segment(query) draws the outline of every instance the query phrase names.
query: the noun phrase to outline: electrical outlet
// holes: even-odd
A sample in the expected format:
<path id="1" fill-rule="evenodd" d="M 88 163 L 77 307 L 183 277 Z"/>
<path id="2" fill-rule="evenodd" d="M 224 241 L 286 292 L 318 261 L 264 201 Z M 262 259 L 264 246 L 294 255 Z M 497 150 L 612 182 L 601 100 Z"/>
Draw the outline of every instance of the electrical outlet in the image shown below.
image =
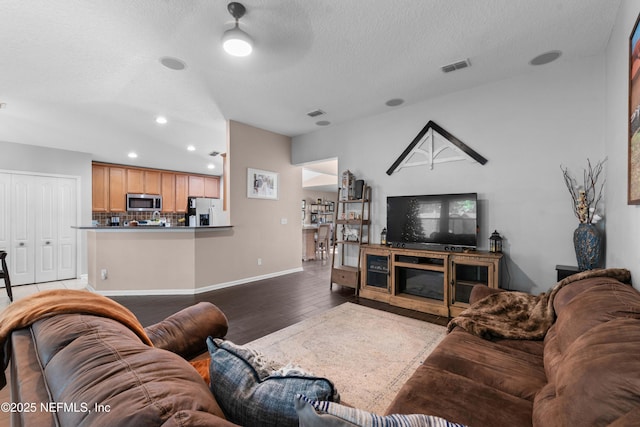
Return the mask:
<path id="1" fill-rule="evenodd" d="M 262 260 L 263 259 L 259 258 L 257 260 L 257 265 L 260 265 L 258 266 L 262 265 Z"/>
<path id="2" fill-rule="evenodd" d="M 288 221 L 288 219 L 286 218 L 281 218 L 281 225 L 287 225 Z"/>
<path id="3" fill-rule="evenodd" d="M 101 272 L 101 278 L 102 280 L 106 280 L 108 276 L 108 274 L 107 269 L 102 269 Z"/>

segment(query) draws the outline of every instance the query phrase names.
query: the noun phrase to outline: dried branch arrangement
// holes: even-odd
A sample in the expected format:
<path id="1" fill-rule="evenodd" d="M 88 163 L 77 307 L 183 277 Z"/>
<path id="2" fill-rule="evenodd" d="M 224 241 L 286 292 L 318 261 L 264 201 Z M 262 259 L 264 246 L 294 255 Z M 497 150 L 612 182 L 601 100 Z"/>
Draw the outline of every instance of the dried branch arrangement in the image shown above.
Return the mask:
<path id="1" fill-rule="evenodd" d="M 561 166 L 564 180 L 572 199 L 572 206 L 574 213 L 581 223 L 590 223 L 597 222 L 600 218 L 596 213 L 598 205 L 602 198 L 603 190 L 606 180 L 603 176 L 599 183 L 606 159 L 599 161 L 593 166 L 589 159 L 587 159 L 588 164 L 587 168 L 583 171 L 583 181 L 580 186 L 576 179 L 570 172 L 567 167 Z"/>

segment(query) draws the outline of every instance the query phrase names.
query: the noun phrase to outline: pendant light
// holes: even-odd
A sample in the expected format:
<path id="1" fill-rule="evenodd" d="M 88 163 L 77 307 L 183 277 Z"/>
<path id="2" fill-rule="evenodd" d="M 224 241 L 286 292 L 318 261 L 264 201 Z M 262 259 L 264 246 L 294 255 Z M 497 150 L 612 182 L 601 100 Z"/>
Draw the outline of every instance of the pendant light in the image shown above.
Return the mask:
<path id="1" fill-rule="evenodd" d="M 239 20 L 246 12 L 246 8 L 241 3 L 235 2 L 229 3 L 227 8 L 229 12 L 235 19 L 235 27 L 224 32 L 222 39 L 224 51 L 233 56 L 243 57 L 250 55 L 253 49 L 253 41 L 250 36 L 239 28 Z"/>

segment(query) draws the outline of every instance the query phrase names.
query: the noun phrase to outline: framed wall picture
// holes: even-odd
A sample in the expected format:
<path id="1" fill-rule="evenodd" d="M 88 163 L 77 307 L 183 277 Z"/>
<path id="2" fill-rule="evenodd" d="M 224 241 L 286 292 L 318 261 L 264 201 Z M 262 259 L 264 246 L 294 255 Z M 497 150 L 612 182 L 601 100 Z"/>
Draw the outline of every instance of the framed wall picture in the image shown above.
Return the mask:
<path id="1" fill-rule="evenodd" d="M 639 27 L 640 15 L 634 25 L 629 41 L 629 110 L 628 123 L 629 127 L 628 132 L 629 137 L 628 146 L 628 204 L 640 204 L 640 31 Z"/>
<path id="2" fill-rule="evenodd" d="M 248 168 L 247 179 L 247 197 L 250 198 L 278 200 L 278 173 L 256 169 Z"/>

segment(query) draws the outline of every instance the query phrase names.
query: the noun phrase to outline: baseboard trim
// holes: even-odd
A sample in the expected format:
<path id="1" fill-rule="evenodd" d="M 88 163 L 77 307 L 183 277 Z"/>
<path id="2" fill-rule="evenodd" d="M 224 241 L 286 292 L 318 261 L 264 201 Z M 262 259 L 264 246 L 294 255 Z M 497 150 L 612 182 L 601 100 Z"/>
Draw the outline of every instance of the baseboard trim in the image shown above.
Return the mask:
<path id="1" fill-rule="evenodd" d="M 161 289 L 139 290 L 114 290 L 96 291 L 91 285 L 87 285 L 87 289 L 104 296 L 110 297 L 113 296 L 141 296 L 184 295 L 194 295 L 229 287 L 245 284 L 256 281 L 272 278 L 303 271 L 303 267 L 298 267 L 293 269 L 276 272 L 263 275 L 250 277 L 227 282 L 200 287 L 196 289 Z"/>

